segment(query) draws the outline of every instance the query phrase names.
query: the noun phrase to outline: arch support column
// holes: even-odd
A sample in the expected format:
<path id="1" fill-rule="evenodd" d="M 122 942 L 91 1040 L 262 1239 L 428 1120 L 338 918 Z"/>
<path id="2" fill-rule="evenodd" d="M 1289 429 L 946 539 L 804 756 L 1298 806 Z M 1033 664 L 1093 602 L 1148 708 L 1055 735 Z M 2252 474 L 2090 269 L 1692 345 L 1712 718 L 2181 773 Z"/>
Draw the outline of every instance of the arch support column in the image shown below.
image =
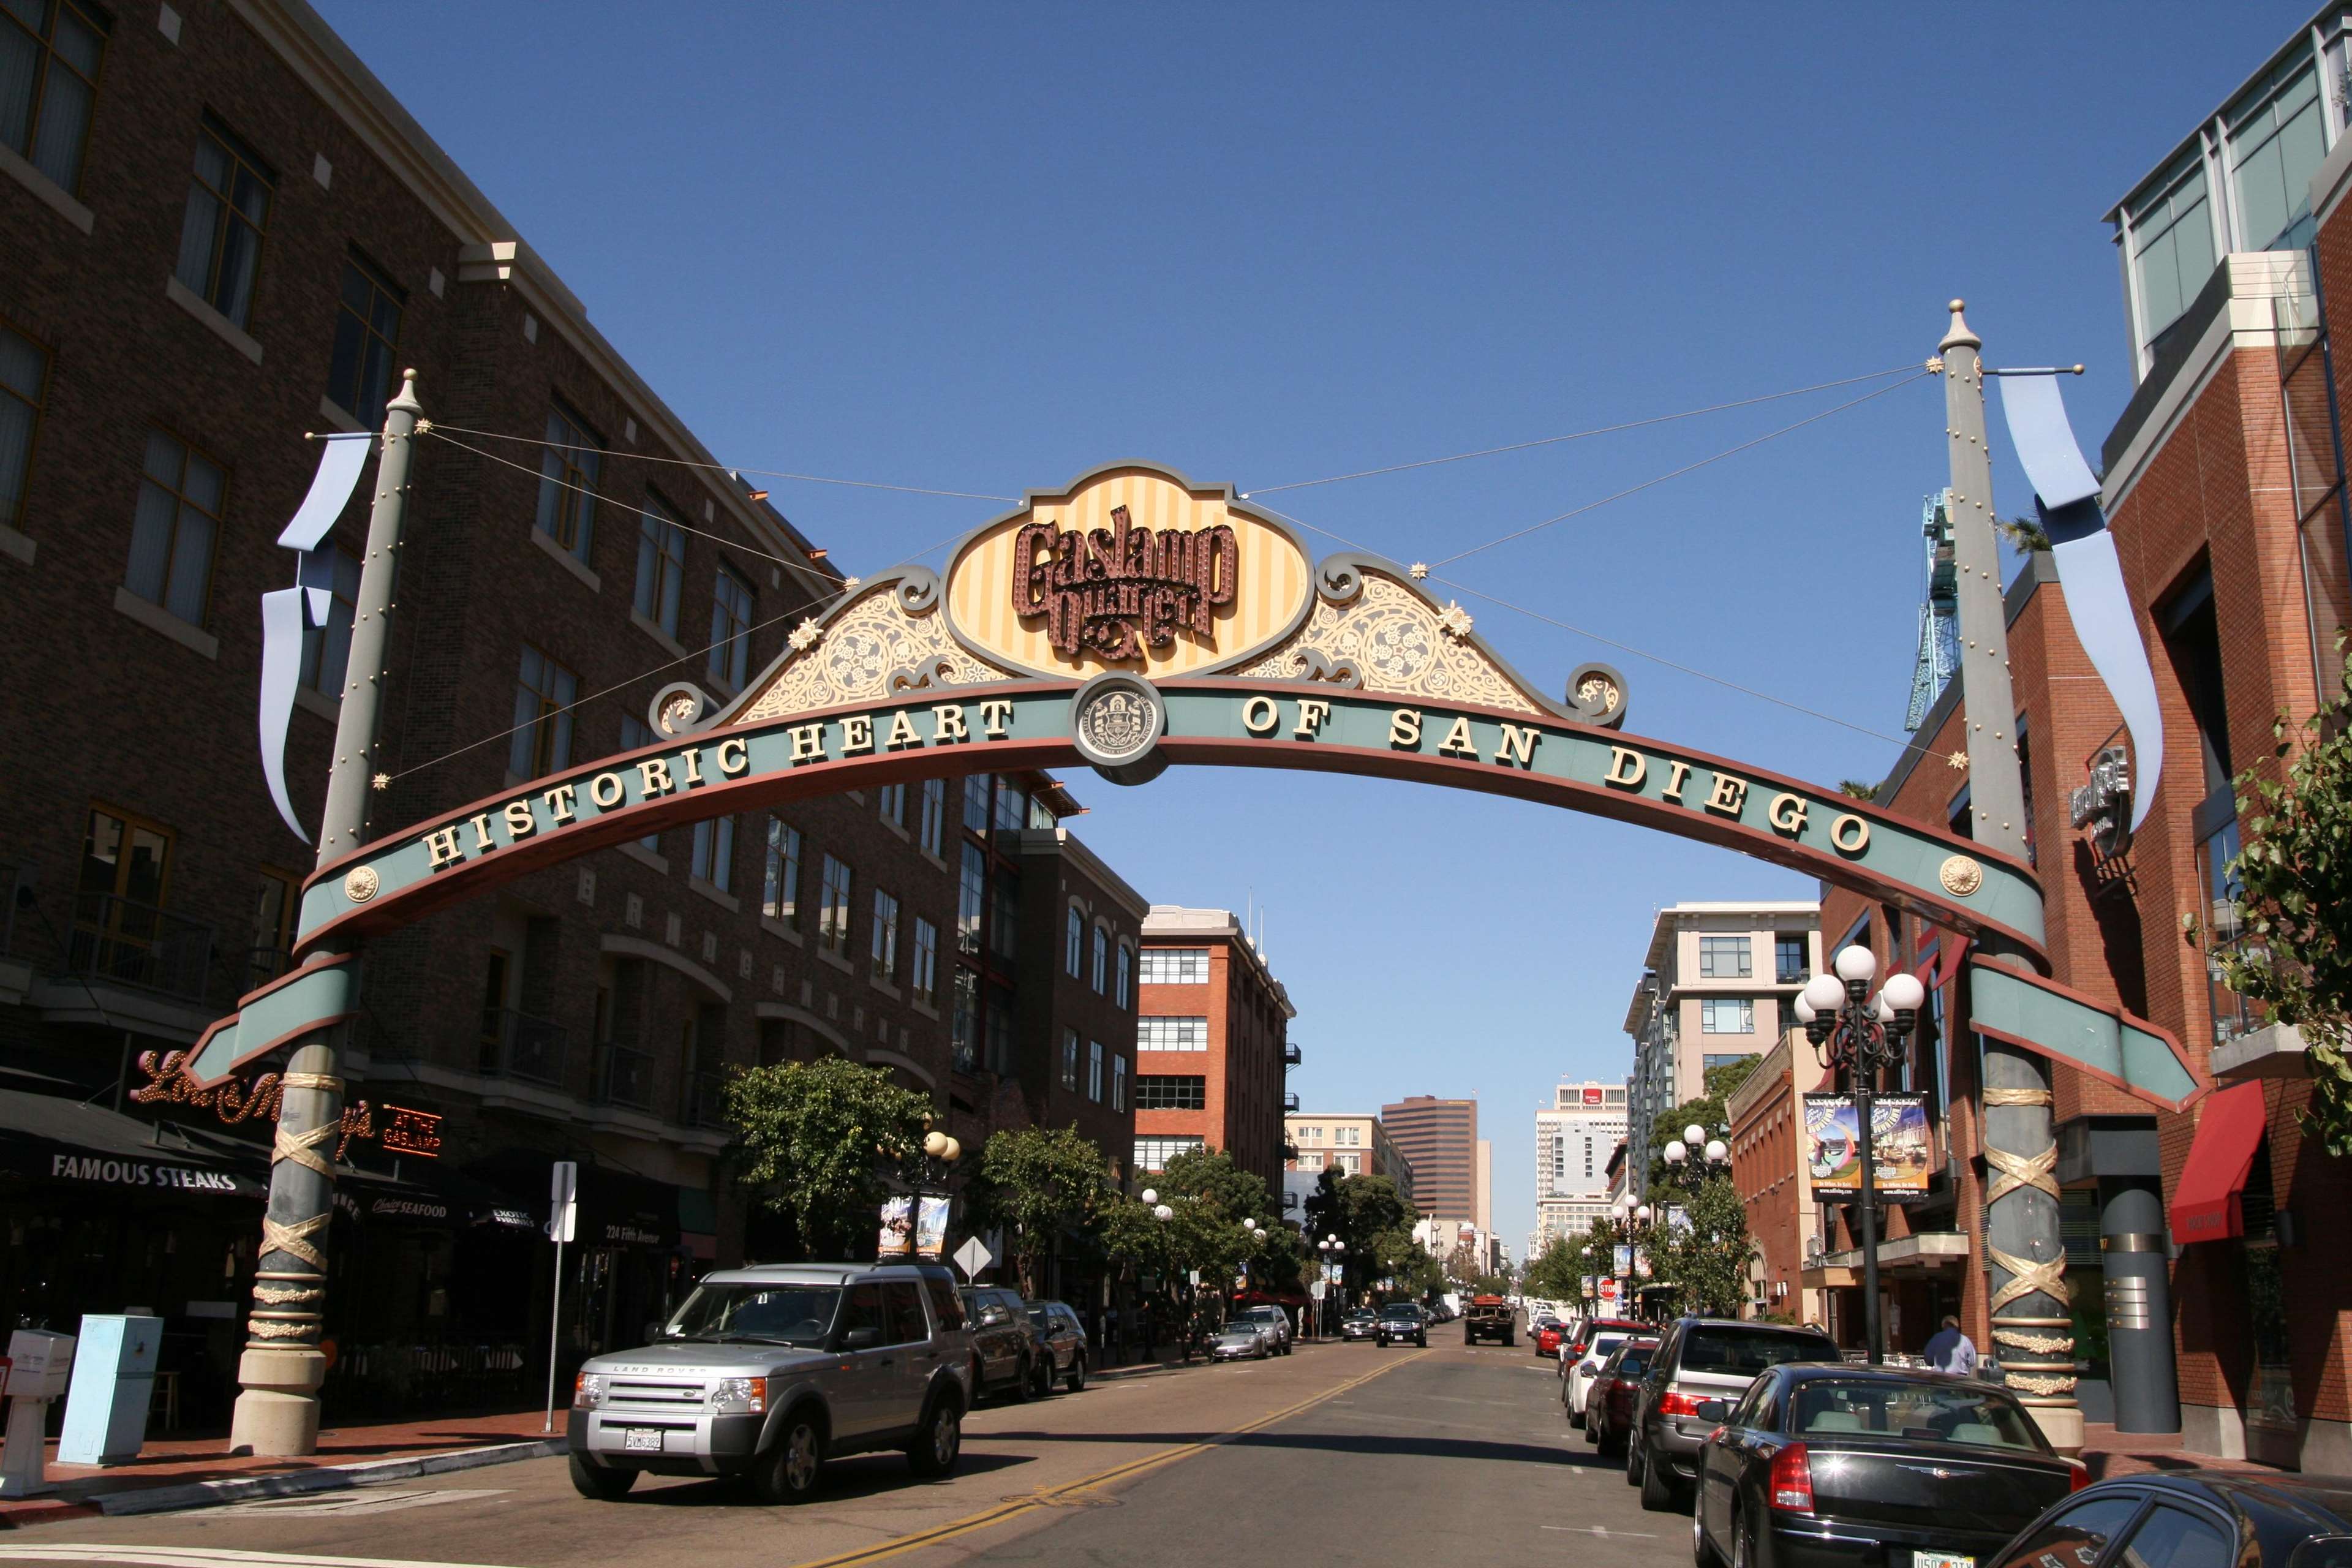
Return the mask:
<path id="1" fill-rule="evenodd" d="M 2049 1062 L 2037 1054 L 1990 1038 L 1984 1049 L 1984 1143 L 1990 1180 L 1985 1248 L 1990 1285 L 1991 1353 L 2000 1359 L 2007 1385 L 2032 1415 L 2053 1447 L 2069 1456 L 2081 1451 L 2084 1428 L 2077 1400 L 2073 1315 L 2066 1284 Z"/>

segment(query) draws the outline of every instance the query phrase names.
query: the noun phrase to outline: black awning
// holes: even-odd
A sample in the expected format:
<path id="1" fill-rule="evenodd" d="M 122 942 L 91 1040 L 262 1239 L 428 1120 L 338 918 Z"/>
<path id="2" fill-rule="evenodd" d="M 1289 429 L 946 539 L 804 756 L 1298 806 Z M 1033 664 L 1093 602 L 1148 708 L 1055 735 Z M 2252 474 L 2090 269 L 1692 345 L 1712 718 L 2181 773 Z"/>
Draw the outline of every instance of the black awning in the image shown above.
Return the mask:
<path id="1" fill-rule="evenodd" d="M 478 1228 L 533 1237 L 541 1235 L 540 1221 L 524 1204 L 510 1194 L 429 1159 L 403 1159 L 395 1175 L 352 1164 L 338 1165 L 335 1172 L 337 1209 L 367 1226 L 382 1223 L 453 1229 Z"/>
<path id="2" fill-rule="evenodd" d="M 172 1124 L 148 1122 L 110 1110 L 63 1098 L 0 1088 L 0 1167 L 30 1179 L 92 1192 L 112 1191 L 141 1198 L 169 1196 L 261 1201 L 268 1194 L 266 1150 Z"/>
<path id="3" fill-rule="evenodd" d="M 576 1156 L 578 1216 L 573 1245 L 594 1247 L 639 1247 L 666 1249 L 678 1246 L 681 1187 Z M 468 1167 L 467 1173 L 505 1192 L 525 1194 L 530 1223 L 535 1226 L 550 1217 L 551 1168 L 559 1155 L 542 1151 L 508 1150 Z"/>

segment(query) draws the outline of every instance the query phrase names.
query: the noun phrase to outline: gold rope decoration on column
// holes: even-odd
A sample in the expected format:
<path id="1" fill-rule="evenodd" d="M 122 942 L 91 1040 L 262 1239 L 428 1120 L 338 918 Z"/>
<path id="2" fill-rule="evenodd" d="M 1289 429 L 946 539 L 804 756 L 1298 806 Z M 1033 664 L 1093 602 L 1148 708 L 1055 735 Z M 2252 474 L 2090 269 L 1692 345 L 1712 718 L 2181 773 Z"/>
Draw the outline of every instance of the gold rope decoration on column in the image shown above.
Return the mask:
<path id="1" fill-rule="evenodd" d="M 2054 1200 L 2060 1199 L 2060 1191 L 2053 1175 L 2058 1152 L 2054 1144 L 2036 1156 L 2021 1157 L 1988 1145 L 1983 1152 L 1988 1164 L 2000 1173 L 1990 1186 L 1985 1202 L 1989 1205 L 2018 1188 L 2030 1187 L 2044 1192 Z"/>
<path id="2" fill-rule="evenodd" d="M 1992 1337 L 1998 1343 L 2014 1346 L 2025 1351 L 2045 1354 L 2073 1350 L 2074 1339 L 2069 1335 L 2045 1334 L 1996 1326 L 1992 1331 Z"/>
<path id="3" fill-rule="evenodd" d="M 1982 1090 L 1982 1102 L 1988 1106 L 2022 1106 L 2031 1107 L 2050 1106 L 2055 1102 L 2052 1090 L 2036 1088 L 1988 1088 Z"/>
<path id="4" fill-rule="evenodd" d="M 331 1121 L 298 1136 L 289 1132 L 282 1122 L 277 1125 L 271 1161 L 273 1165 L 280 1160 L 291 1160 L 331 1181 L 331 1171 L 325 1159 L 316 1152 L 320 1145 L 337 1135 L 340 1130 L 340 1121 Z"/>
<path id="5" fill-rule="evenodd" d="M 1987 1253 L 1991 1261 L 2012 1276 L 1994 1295 L 1988 1314 L 1997 1319 L 2002 1307 L 2011 1301 L 2038 1292 L 2063 1302 L 2067 1299 L 2062 1279 L 2066 1263 L 2063 1256 L 2044 1263 L 2011 1255 L 1987 1242 Z"/>
<path id="6" fill-rule="evenodd" d="M 332 1075 L 310 1073 L 289 1072 L 280 1075 L 280 1089 L 314 1089 L 341 1095 L 345 1087 L 344 1080 Z"/>
<path id="7" fill-rule="evenodd" d="M 318 1288 L 292 1288 L 257 1284 L 253 1289 L 252 1296 L 257 1300 L 274 1306 L 290 1305 L 323 1300 L 324 1290 Z"/>
<path id="8" fill-rule="evenodd" d="M 299 1258 L 323 1272 L 327 1266 L 322 1253 L 310 1242 L 309 1238 L 323 1230 L 332 1219 L 331 1211 L 317 1215 L 292 1226 L 286 1226 L 266 1216 L 263 1220 L 262 1255 L 277 1250 Z"/>

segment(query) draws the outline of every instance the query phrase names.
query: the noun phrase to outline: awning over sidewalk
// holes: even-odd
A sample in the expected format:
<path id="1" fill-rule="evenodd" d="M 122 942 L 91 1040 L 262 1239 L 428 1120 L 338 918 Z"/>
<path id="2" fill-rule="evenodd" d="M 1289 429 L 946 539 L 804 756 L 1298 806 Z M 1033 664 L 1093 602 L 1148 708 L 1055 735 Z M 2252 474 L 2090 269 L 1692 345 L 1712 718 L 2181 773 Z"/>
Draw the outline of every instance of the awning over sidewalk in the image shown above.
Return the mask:
<path id="1" fill-rule="evenodd" d="M 72 1099 L 0 1089 L 0 1167 L 33 1179 L 93 1191 L 112 1191 L 144 1198 L 179 1195 L 202 1199 L 264 1200 L 267 1195 L 267 1152 L 173 1124 L 152 1123 Z"/>
<path id="2" fill-rule="evenodd" d="M 2183 1245 L 2241 1237 L 2243 1233 L 2241 1197 L 2266 1126 L 2265 1099 L 2260 1082 L 2231 1087 L 2210 1096 L 2204 1106 L 2185 1166 L 2173 1193 L 2168 1216 L 2175 1240 Z"/>

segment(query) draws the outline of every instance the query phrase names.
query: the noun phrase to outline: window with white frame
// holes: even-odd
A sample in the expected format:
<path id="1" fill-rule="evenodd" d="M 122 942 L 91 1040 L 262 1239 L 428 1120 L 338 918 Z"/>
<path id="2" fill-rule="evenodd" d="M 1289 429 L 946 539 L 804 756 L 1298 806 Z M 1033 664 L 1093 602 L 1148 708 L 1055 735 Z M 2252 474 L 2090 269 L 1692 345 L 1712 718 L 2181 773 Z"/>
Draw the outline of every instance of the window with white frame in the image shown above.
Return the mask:
<path id="1" fill-rule="evenodd" d="M 1205 984 L 1209 981 L 1210 955 L 1207 949 L 1146 948 L 1140 956 L 1140 984 Z"/>
<path id="2" fill-rule="evenodd" d="M 1202 1136 L 1139 1137 L 1136 1140 L 1134 1164 L 1139 1171 L 1157 1172 L 1163 1171 L 1170 1161 L 1183 1153 L 1202 1152 L 1206 1144 Z"/>
<path id="3" fill-rule="evenodd" d="M 1701 1004 L 1701 1028 L 1703 1033 L 1715 1035 L 1752 1034 L 1755 1030 L 1753 1000 L 1748 998 L 1705 998 Z"/>
<path id="4" fill-rule="evenodd" d="M 2200 149 L 2192 148 L 2126 210 L 2133 269 L 2138 290 L 2143 351 L 2188 310 L 2210 276 L 2218 260 L 2205 167 Z"/>
<path id="5" fill-rule="evenodd" d="M 1354 1152 L 1342 1152 L 1333 1155 L 1334 1167 L 1348 1174 L 1360 1174 L 1362 1169 L 1362 1154 Z"/>
<path id="6" fill-rule="evenodd" d="M 1703 978 L 1749 978 L 1752 974 L 1752 945 L 1750 937 L 1702 935 L 1700 939 L 1700 972 Z"/>
<path id="7" fill-rule="evenodd" d="M 2223 112 L 2242 247 L 2255 250 L 2300 247 L 2301 237 L 2294 233 L 2310 216 L 2309 185 L 2326 153 L 2326 132 L 2317 72 L 2308 54 L 2299 54 L 2281 63 Z"/>
<path id="8" fill-rule="evenodd" d="M 1148 1016 L 1138 1019 L 1138 1048 L 1147 1050 L 1179 1051 L 1206 1051 L 1208 1047 L 1208 1018 L 1204 1016 Z"/>

